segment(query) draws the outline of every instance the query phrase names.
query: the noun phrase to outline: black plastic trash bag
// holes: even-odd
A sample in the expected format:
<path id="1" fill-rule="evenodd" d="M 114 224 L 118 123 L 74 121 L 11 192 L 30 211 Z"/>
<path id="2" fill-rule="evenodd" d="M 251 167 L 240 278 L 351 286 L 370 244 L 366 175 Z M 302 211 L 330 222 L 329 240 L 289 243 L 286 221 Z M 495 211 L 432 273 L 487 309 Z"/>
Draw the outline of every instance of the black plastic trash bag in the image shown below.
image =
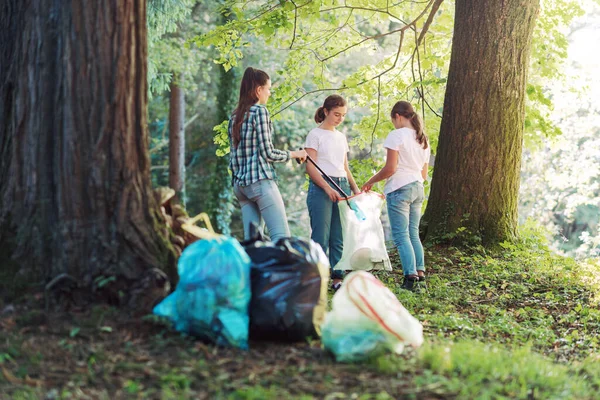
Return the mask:
<path id="1" fill-rule="evenodd" d="M 275 243 L 258 240 L 244 245 L 251 260 L 251 288 L 252 294 L 249 311 L 250 317 L 250 338 L 257 340 L 301 341 L 309 337 L 320 337 L 322 324 L 327 306 L 327 288 L 329 277 L 329 263 L 321 247 L 313 241 L 294 238 L 284 238 Z"/>

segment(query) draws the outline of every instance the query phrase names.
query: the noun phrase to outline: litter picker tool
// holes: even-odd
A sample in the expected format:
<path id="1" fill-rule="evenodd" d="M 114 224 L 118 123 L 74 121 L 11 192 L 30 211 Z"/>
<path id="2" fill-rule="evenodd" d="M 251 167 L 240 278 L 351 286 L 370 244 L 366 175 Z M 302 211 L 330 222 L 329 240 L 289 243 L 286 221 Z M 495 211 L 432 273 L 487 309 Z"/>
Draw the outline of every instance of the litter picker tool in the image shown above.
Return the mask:
<path id="1" fill-rule="evenodd" d="M 359 220 L 365 220 L 366 218 L 364 213 L 358 206 L 355 201 L 353 201 L 333 179 L 323 171 L 319 165 L 307 154 L 307 159 L 312 163 L 328 182 L 329 182 L 338 190 L 340 194 L 344 196 L 344 199 L 347 203 L 350 209 L 352 209 Z"/>

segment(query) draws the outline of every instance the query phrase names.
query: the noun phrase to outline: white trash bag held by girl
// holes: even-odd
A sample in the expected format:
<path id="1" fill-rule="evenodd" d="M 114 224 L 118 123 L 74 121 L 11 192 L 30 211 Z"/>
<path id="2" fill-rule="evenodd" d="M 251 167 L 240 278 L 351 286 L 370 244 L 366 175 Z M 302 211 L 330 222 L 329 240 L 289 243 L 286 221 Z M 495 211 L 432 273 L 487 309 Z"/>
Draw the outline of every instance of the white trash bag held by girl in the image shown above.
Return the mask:
<path id="1" fill-rule="evenodd" d="M 351 201 L 362 211 L 365 219 L 359 219 L 356 214 L 349 206 L 346 201 L 340 200 L 338 204 L 343 234 L 343 252 L 341 258 L 334 268 L 336 270 L 363 270 L 380 269 L 392 271 L 391 265 L 385 245 L 385 239 L 380 217 L 384 198 L 379 194 L 372 192 L 365 192 L 352 197 Z"/>
<path id="2" fill-rule="evenodd" d="M 379 355 L 387 351 L 399 354 L 403 351 L 405 345 L 421 346 L 423 342 L 423 328 L 420 322 L 406 310 L 391 291 L 380 281 L 367 271 L 356 271 L 349 274 L 345 279 L 341 287 L 334 296 L 332 302 L 332 311 L 326 314 L 324 323 L 322 327 L 322 343 L 327 350 L 334 354 L 336 360 L 342 362 L 355 361 Z"/>

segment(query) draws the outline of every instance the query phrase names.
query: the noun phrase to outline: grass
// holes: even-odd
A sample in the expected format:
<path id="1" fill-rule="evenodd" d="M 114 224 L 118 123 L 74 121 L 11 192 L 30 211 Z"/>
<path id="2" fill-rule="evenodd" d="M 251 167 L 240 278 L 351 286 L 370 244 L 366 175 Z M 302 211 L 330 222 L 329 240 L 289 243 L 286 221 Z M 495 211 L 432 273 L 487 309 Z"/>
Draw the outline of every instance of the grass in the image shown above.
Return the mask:
<path id="1" fill-rule="evenodd" d="M 41 315 L 34 302 L 16 305 L 15 313 L 0 316 L 0 398 L 33 399 L 48 397 L 57 399 L 86 398 L 110 399 L 129 398 L 188 399 L 382 399 L 401 398 L 428 399 L 444 398 L 471 399 L 590 399 L 597 398 L 600 382 L 598 283 L 599 267 L 597 263 L 583 263 L 553 255 L 535 230 L 526 227 L 520 243 L 504 243 L 501 251 L 493 253 L 479 246 L 468 249 L 430 245 L 426 250 L 429 277 L 427 290 L 416 294 L 401 290 L 402 272 L 376 274 L 424 326 L 425 344 L 418 350 L 407 350 L 402 356 L 386 355 L 357 364 L 339 364 L 323 351 L 318 341 L 294 344 L 252 343 L 249 351 L 218 348 L 175 333 L 154 317 L 133 319 L 105 305 L 81 313 Z"/>

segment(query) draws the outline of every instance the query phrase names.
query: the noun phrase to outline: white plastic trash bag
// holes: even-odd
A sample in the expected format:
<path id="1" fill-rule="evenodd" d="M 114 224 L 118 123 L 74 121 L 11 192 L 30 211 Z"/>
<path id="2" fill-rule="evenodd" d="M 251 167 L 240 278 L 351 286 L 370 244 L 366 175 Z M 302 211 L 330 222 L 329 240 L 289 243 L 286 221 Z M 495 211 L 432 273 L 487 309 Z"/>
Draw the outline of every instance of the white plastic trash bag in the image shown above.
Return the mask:
<path id="1" fill-rule="evenodd" d="M 355 361 L 379 355 L 387 351 L 391 351 L 400 354 L 407 344 L 418 348 L 423 342 L 423 329 L 421 323 L 406 310 L 391 291 L 380 281 L 371 274 L 365 271 L 357 271 L 349 274 L 344 281 L 341 288 L 335 294 L 332 301 L 332 311 L 326 314 L 322 330 L 322 343 L 327 350 L 334 354 L 337 361 Z"/>
<path id="2" fill-rule="evenodd" d="M 385 239 L 380 217 L 384 200 L 379 194 L 372 192 L 366 192 L 355 196 L 351 199 L 364 215 L 364 220 L 359 219 L 356 214 L 345 201 L 339 201 L 338 204 L 343 233 L 343 250 L 342 257 L 333 269 L 338 270 L 361 270 L 382 269 L 392 271 L 391 265 L 385 245 Z"/>

